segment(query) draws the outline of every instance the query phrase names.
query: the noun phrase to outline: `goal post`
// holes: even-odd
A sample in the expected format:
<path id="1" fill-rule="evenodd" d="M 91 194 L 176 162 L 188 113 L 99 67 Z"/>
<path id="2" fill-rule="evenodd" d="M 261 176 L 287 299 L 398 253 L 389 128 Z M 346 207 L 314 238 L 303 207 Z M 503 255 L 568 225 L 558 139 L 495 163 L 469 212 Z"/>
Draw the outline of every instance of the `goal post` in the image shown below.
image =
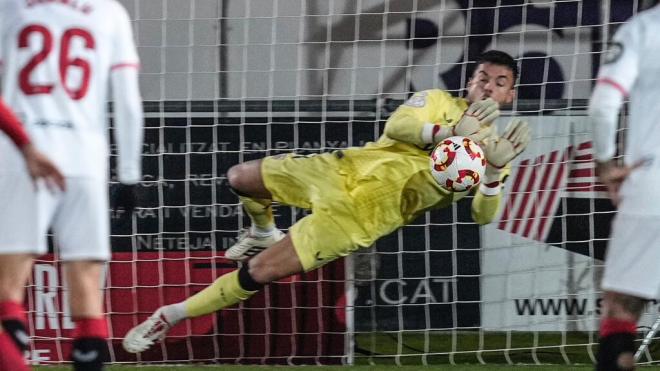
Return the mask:
<path id="1" fill-rule="evenodd" d="M 113 255 L 108 270 L 105 293 L 113 363 L 163 364 L 195 362 L 253 364 L 282 364 L 591 363 L 594 357 L 600 291 L 598 285 L 613 210 L 594 174 L 590 134 L 584 122 L 586 105 L 603 49 L 603 41 L 624 21 L 655 1 L 389 0 L 152 0 L 120 0 L 131 16 L 142 64 L 140 78 L 145 110 L 144 178 L 140 188 L 142 203 L 132 217 L 110 209 Z M 474 60 L 483 51 L 495 48 L 508 52 L 519 60 L 521 72 L 515 104 L 504 108 L 497 125 L 501 127 L 514 115 L 528 119 L 534 133 L 531 145 L 514 163 L 497 220 L 484 228 L 472 222 L 469 198 L 442 210 L 431 211 L 367 248 L 316 271 L 274 283 L 247 302 L 206 317 L 180 323 L 165 341 L 137 357 L 121 350 L 121 337 L 159 306 L 185 299 L 237 265 L 222 256 L 249 221 L 228 186 L 226 174 L 231 165 L 269 155 L 294 152 L 309 154 L 364 144 L 379 137 L 390 114 L 414 91 L 440 87 L 460 96 Z M 69 353 L 72 327 L 62 276 L 51 254 L 38 262 L 28 292 L 32 362 L 46 364 L 63 362 Z M 273 206 L 278 226 L 286 230 L 308 211 L 281 205 Z M 653 324 L 659 307 L 651 305 L 640 326 Z M 650 362 L 660 357 L 652 346 L 645 354 Z"/>

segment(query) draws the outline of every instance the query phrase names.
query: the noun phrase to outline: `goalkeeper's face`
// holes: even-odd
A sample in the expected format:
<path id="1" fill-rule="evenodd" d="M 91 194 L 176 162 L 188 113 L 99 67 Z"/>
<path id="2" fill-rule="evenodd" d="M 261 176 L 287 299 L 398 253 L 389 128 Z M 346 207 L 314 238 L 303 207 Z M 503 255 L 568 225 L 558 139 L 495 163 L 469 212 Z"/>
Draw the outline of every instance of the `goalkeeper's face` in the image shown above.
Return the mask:
<path id="1" fill-rule="evenodd" d="M 467 100 L 471 103 L 482 100 L 490 97 L 501 105 L 511 103 L 515 96 L 513 73 L 509 67 L 501 65 L 486 62 L 479 65 L 474 72 L 468 84 Z"/>

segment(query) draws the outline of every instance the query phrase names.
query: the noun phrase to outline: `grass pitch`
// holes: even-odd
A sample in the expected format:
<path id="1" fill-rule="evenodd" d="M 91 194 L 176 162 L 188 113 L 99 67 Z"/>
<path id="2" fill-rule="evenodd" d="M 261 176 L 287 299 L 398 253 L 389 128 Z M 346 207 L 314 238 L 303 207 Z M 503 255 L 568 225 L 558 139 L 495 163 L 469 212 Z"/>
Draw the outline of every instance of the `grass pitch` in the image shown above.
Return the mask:
<path id="1" fill-rule="evenodd" d="M 422 333 L 408 332 L 386 333 L 371 333 L 355 335 L 355 366 L 284 366 L 266 365 L 262 366 L 221 364 L 215 365 L 170 365 L 156 366 L 120 365 L 108 367 L 108 371 L 162 371 L 166 370 L 181 371 L 209 371 L 213 370 L 262 371 L 267 369 L 305 371 L 340 370 L 360 371 L 393 370 L 444 370 L 453 371 L 522 370 L 544 371 L 565 370 L 593 370 L 593 358 L 597 351 L 596 334 L 584 332 L 561 333 L 537 332 L 480 333 L 481 332 L 446 332 Z M 651 344 L 650 351 L 653 359 L 660 360 L 660 339 Z M 56 366 L 38 366 L 35 370 L 48 371 L 70 370 L 70 367 Z M 653 365 L 641 365 L 640 370 L 660 370 L 660 362 Z"/>
<path id="2" fill-rule="evenodd" d="M 411 371 L 415 370 L 434 371 L 444 370 L 451 371 L 485 371 L 489 370 L 544 371 L 569 370 L 574 371 L 593 370 L 593 365 L 552 365 L 532 366 L 518 365 L 514 366 L 510 365 L 458 365 L 454 366 L 448 365 L 424 366 L 385 366 L 381 365 L 377 366 L 240 366 L 218 365 L 216 366 L 175 366 L 151 367 L 129 366 L 113 366 L 108 368 L 108 371 L 210 371 L 222 370 L 237 371 L 261 371 L 272 369 L 279 371 L 291 370 L 292 371 L 338 371 L 342 370 L 355 371 L 365 371 L 392 370 Z M 39 371 L 69 371 L 71 368 L 63 367 L 46 367 L 45 366 L 35 368 Z M 641 371 L 650 370 L 660 370 L 660 366 L 652 367 L 639 367 Z"/>

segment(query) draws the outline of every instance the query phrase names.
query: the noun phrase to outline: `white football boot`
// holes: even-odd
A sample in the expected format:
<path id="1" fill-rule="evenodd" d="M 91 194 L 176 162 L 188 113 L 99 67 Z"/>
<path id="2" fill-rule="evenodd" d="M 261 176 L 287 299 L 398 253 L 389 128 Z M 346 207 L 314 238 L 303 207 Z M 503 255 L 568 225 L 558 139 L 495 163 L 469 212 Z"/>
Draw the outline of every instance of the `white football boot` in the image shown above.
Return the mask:
<path id="1" fill-rule="evenodd" d="M 162 312 L 162 308 L 160 308 L 143 322 L 130 330 L 126 335 L 122 343 L 124 349 L 130 353 L 139 353 L 144 351 L 151 347 L 154 344 L 164 338 L 171 327 L 176 324 L 168 322 Z"/>
<path id="2" fill-rule="evenodd" d="M 278 229 L 275 229 L 272 234 L 265 236 L 261 236 L 253 235 L 249 229 L 245 229 L 241 233 L 236 243 L 225 252 L 225 257 L 228 259 L 242 262 L 256 255 L 267 248 L 273 245 L 284 238 L 285 234 Z"/>

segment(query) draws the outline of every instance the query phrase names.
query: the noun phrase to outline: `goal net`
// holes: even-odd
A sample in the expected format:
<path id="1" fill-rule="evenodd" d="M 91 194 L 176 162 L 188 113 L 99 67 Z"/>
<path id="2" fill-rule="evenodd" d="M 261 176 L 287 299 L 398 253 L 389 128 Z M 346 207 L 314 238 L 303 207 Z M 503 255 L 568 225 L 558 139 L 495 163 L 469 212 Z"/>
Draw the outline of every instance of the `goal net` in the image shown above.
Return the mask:
<path id="1" fill-rule="evenodd" d="M 619 24 L 656 1 L 389 0 L 327 1 L 285 0 L 121 0 L 131 15 L 142 63 L 140 78 L 147 120 L 141 207 L 132 217 L 111 209 L 113 257 L 108 270 L 105 295 L 110 324 L 113 362 L 168 363 L 201 362 L 276 364 L 390 363 L 403 364 L 462 363 L 590 363 L 593 359 L 599 308 L 599 280 L 613 209 L 594 175 L 590 134 L 584 122 L 586 105 L 605 42 Z M 497 125 L 505 124 L 512 115 L 524 116 L 533 128 L 533 142 L 513 167 L 498 220 L 481 228 L 470 219 L 470 198 L 442 210 L 431 211 L 368 248 L 316 271 L 276 282 L 244 304 L 177 325 L 165 341 L 137 357 L 120 349 L 124 334 L 160 306 L 185 299 L 237 265 L 222 256 L 249 221 L 227 183 L 226 172 L 233 164 L 274 154 L 296 152 L 307 154 L 360 145 L 378 138 L 390 113 L 413 92 L 436 87 L 461 95 L 475 57 L 487 49 L 501 49 L 519 59 L 521 71 L 515 104 L 505 109 Z M 66 360 L 72 327 L 59 268 L 50 255 L 38 262 L 29 291 L 31 358 L 36 364 Z M 307 211 L 276 204 L 274 209 L 278 226 L 286 230 Z M 640 337 L 659 312 L 653 304 L 641 323 Z M 659 357 L 651 346 L 647 360 Z"/>

